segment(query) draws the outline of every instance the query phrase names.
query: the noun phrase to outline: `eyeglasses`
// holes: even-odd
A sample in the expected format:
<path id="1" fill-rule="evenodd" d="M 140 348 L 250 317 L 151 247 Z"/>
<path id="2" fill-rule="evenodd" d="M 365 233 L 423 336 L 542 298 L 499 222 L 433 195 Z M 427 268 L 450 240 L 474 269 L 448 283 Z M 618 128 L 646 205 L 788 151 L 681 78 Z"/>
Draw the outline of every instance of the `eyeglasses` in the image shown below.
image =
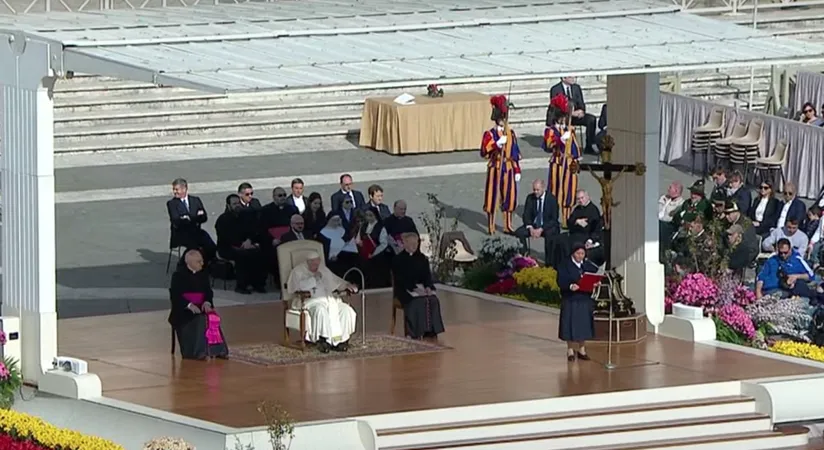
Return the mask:
<path id="1" fill-rule="evenodd" d="M 276 194 L 277 199 L 278 198 L 282 198 L 286 197 L 286 194 Z"/>
<path id="2" fill-rule="evenodd" d="M 254 192 L 252 191 L 247 191 L 249 192 L 244 192 L 242 195 L 246 197 L 250 197 L 254 195 Z"/>
<path id="3" fill-rule="evenodd" d="M 790 253 L 790 251 L 780 251 L 778 252 L 779 256 L 785 257 L 789 255 Z"/>
<path id="4" fill-rule="evenodd" d="M 805 108 L 804 113 L 813 113 L 816 112 L 812 109 L 806 109 Z"/>
<path id="5" fill-rule="evenodd" d="M 761 188 L 759 189 L 764 190 L 769 190 L 770 188 L 770 186 L 763 185 L 759 187 Z"/>
<path id="6" fill-rule="evenodd" d="M 785 196 L 790 196 L 794 195 L 794 193 L 790 191 L 786 191 L 788 192 L 785 192 Z"/>

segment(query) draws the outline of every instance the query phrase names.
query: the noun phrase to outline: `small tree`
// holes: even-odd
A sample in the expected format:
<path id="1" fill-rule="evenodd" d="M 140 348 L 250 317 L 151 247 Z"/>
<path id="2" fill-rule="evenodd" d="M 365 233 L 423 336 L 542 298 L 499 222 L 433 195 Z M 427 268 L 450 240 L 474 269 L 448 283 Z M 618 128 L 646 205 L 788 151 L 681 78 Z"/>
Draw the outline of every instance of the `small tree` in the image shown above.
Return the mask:
<path id="1" fill-rule="evenodd" d="M 291 447 L 291 443 L 294 438 L 294 422 L 289 413 L 278 403 L 267 401 L 262 401 L 258 407 L 258 411 L 263 417 L 266 424 L 270 442 L 273 450 L 287 450 Z M 288 444 L 283 441 L 288 440 Z"/>
<path id="2" fill-rule="evenodd" d="M 448 242 L 444 251 L 441 251 L 443 238 L 446 232 L 457 231 L 458 225 L 458 217 L 449 219 L 446 214 L 446 207 L 439 200 L 435 194 L 427 193 L 427 199 L 430 205 L 431 212 L 420 213 L 420 217 L 428 234 L 432 247 L 430 262 L 433 274 L 439 282 L 446 283 L 452 281 L 456 268 L 455 258 L 457 254 L 457 249 L 454 242 Z"/>

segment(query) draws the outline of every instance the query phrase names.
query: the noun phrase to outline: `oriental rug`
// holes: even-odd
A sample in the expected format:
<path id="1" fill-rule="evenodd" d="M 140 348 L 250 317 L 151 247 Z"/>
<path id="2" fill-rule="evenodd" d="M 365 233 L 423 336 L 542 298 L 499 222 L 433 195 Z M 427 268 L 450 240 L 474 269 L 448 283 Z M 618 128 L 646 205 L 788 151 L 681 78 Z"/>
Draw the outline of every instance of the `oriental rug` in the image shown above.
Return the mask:
<path id="1" fill-rule="evenodd" d="M 362 343 L 362 339 L 360 335 L 351 336 L 348 352 L 331 351 L 327 353 L 322 353 L 313 345 L 308 345 L 305 351 L 284 346 L 279 343 L 267 343 L 230 347 L 230 359 L 265 366 L 276 366 L 291 365 L 325 361 L 409 355 L 444 351 L 452 348 L 435 342 L 415 340 L 383 334 L 367 334 L 364 347 Z"/>

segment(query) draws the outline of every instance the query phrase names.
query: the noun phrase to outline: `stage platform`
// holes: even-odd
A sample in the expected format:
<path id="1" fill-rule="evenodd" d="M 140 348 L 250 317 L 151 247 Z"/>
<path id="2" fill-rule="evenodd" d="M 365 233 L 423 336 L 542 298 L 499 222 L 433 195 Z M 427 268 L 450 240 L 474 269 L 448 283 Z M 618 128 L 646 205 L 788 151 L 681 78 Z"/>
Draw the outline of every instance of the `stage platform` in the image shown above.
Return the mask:
<path id="1" fill-rule="evenodd" d="M 660 364 L 606 371 L 597 361 L 566 363 L 565 344 L 557 339 L 558 315 L 451 292 L 441 292 L 440 297 L 447 330 L 439 341 L 452 348 L 439 352 L 400 356 L 336 360 L 286 366 L 266 367 L 239 361 L 181 361 L 179 356 L 170 357 L 170 329 L 163 311 L 59 320 L 60 354 L 78 357 L 90 361 L 90 370 L 100 376 L 107 397 L 233 427 L 264 425 L 255 407 L 262 399 L 280 402 L 299 422 L 418 410 L 725 381 L 822 373 L 814 368 L 714 347 L 651 335 L 642 343 L 617 346 L 614 360 L 619 366 L 653 361 Z M 264 304 L 227 307 L 220 310 L 225 334 L 230 347 L 281 340 L 282 305 L 278 302 Z M 370 333 L 388 333 L 391 303 L 389 292 L 367 295 L 367 327 Z M 594 360 L 606 359 L 605 345 L 591 345 L 588 351 Z M 402 320 L 399 312 L 397 333 L 402 334 Z"/>

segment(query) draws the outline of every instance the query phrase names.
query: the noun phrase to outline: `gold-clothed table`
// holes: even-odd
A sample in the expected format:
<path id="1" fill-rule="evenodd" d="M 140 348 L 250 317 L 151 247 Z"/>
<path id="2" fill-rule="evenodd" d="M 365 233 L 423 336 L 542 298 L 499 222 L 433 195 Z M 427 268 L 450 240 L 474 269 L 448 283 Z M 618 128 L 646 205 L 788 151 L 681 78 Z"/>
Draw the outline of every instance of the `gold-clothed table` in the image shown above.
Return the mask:
<path id="1" fill-rule="evenodd" d="M 361 122 L 359 145 L 396 155 L 422 153 L 446 152 L 479 148 L 483 132 L 492 126 L 490 99 L 488 95 L 475 92 L 445 93 L 443 97 L 431 98 L 425 95 L 415 96 L 414 105 L 399 105 L 393 101 L 395 97 L 383 97 L 367 98 L 364 104 Z"/>

